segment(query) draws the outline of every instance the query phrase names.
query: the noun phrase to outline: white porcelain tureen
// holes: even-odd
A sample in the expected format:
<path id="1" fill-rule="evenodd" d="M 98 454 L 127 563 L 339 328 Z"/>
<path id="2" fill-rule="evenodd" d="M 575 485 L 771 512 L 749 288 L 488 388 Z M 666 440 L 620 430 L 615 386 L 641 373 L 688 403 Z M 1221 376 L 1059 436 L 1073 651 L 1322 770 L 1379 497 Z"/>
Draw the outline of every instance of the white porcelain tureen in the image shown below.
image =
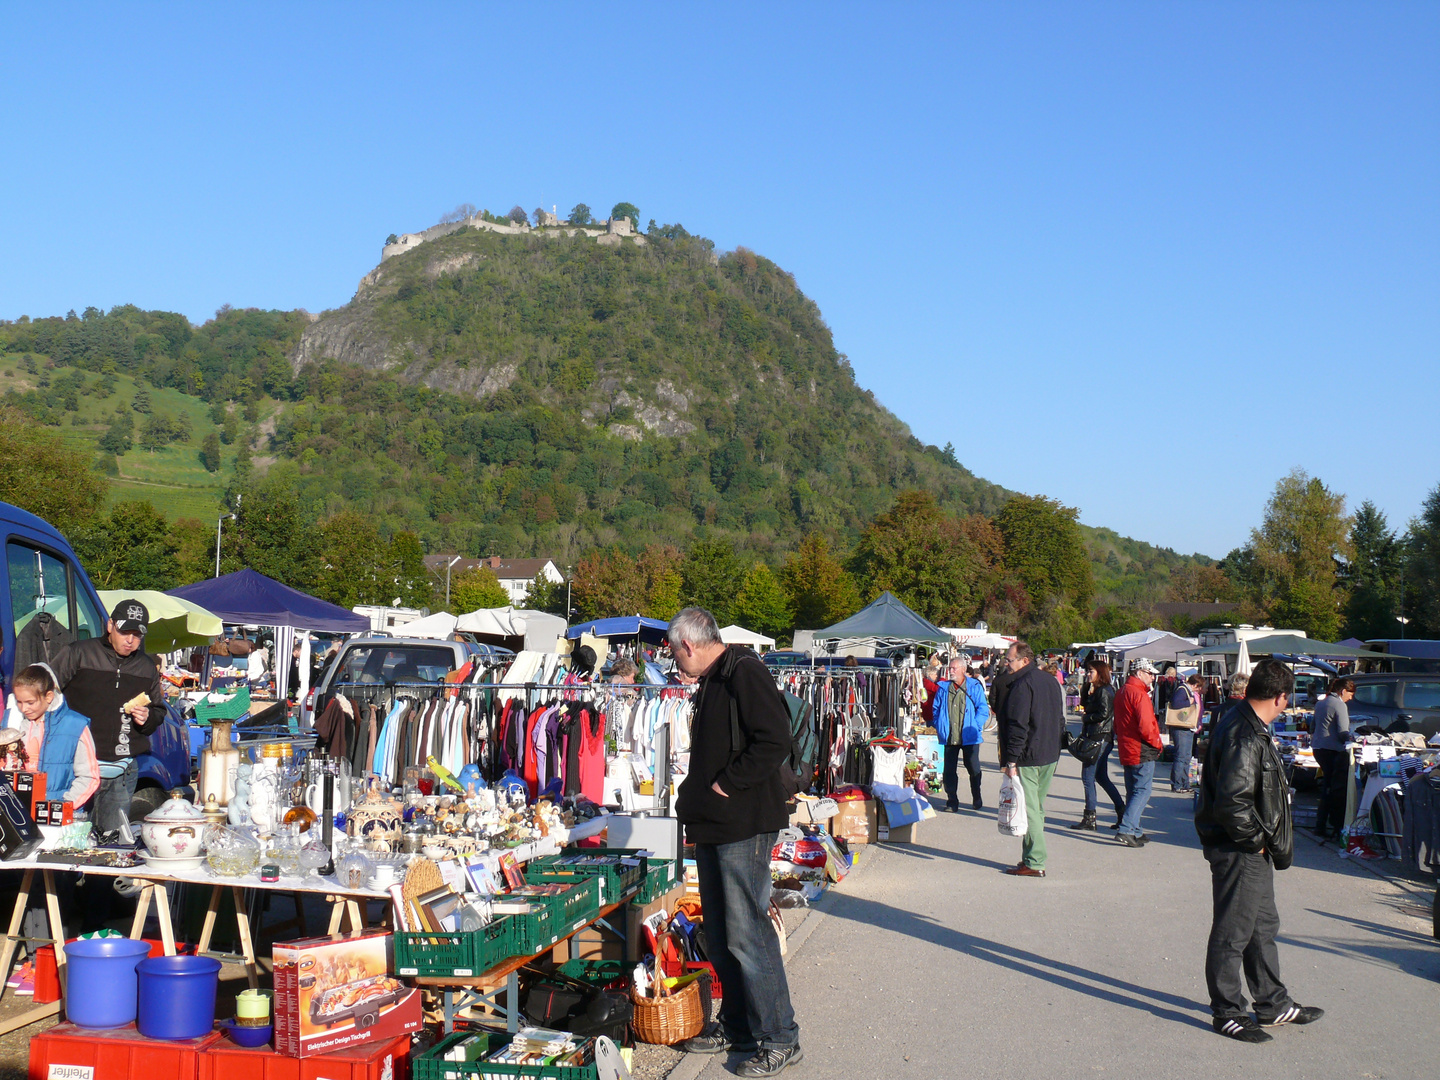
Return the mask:
<path id="1" fill-rule="evenodd" d="M 164 859 L 190 859 L 200 857 L 206 825 L 204 814 L 191 802 L 176 794 L 144 819 L 140 834 L 146 848 L 152 856 Z"/>

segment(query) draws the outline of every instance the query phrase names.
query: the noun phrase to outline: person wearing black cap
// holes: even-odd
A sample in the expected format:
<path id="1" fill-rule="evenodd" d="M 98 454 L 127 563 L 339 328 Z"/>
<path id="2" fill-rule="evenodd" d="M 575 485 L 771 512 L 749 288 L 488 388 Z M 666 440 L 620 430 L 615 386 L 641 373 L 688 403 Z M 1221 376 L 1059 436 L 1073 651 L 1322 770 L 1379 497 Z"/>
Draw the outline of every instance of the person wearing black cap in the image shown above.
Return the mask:
<path id="1" fill-rule="evenodd" d="M 94 800 L 91 817 L 97 832 L 112 832 L 127 822 L 139 772 L 134 758 L 149 749 L 148 735 L 164 723 L 165 705 L 158 660 L 142 648 L 149 621 L 148 611 L 141 602 L 131 599 L 118 603 L 110 615 L 104 637 L 76 641 L 60 651 L 53 664 L 57 680 L 71 708 L 87 717 L 100 762 L 101 786 Z"/>

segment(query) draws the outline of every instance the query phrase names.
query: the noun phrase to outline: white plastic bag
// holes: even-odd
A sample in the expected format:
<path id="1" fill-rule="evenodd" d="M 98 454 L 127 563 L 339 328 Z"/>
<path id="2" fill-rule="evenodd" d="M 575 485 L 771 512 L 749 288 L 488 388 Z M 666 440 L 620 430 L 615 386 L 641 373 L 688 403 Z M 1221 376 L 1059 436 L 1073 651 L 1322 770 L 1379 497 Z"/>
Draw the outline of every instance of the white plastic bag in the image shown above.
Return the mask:
<path id="1" fill-rule="evenodd" d="M 1000 787 L 997 820 L 998 828 L 1001 834 L 1009 836 L 1022 836 L 1028 831 L 1028 823 L 1023 790 L 1018 779 L 1005 774 L 1002 778 Z"/>

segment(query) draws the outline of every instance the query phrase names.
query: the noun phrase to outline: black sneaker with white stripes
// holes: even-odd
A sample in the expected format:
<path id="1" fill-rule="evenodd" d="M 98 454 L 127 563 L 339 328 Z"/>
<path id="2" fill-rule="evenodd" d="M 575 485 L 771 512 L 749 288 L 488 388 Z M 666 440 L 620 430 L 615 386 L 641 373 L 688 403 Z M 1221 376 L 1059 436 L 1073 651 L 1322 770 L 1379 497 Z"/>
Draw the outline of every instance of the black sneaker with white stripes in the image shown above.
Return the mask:
<path id="1" fill-rule="evenodd" d="M 1233 1017 L 1215 1017 L 1211 1023 L 1216 1032 L 1230 1038 L 1247 1043 L 1265 1043 L 1273 1040 L 1273 1036 L 1262 1030 L 1259 1024 L 1248 1015 Z"/>
<path id="2" fill-rule="evenodd" d="M 1294 1023 L 1302 1025 L 1312 1023 L 1323 1017 L 1324 1013 L 1323 1009 L 1316 1007 L 1301 1006 L 1293 1004 L 1272 1018 L 1267 1018 L 1257 1013 L 1256 1018 L 1261 1026 L 1271 1027 Z"/>

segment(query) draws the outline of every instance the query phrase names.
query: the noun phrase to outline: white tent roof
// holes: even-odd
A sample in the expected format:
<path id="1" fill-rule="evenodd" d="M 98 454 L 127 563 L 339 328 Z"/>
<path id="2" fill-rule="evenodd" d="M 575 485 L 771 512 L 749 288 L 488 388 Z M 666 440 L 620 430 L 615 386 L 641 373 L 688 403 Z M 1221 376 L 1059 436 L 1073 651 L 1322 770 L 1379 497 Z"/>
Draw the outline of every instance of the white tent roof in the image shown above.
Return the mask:
<path id="1" fill-rule="evenodd" d="M 455 615 L 442 611 L 405 624 L 400 629 L 404 636 L 437 639 L 445 639 L 450 637 L 456 629 L 457 619 Z"/>
<path id="2" fill-rule="evenodd" d="M 720 629 L 721 640 L 727 644 L 742 644 L 754 647 L 772 648 L 775 644 L 775 639 L 749 630 L 738 625 L 733 624 Z"/>
<path id="3" fill-rule="evenodd" d="M 453 630 L 493 637 L 524 637 L 524 648 L 531 651 L 554 652 L 556 639 L 564 635 L 567 623 L 563 618 L 547 613 L 508 606 L 494 609 L 480 609 L 458 616 Z"/>
<path id="4" fill-rule="evenodd" d="M 1144 658 L 1154 661 L 1163 660 L 1174 660 L 1178 654 L 1194 647 L 1194 639 L 1184 638 L 1166 631 L 1150 628 L 1145 630 L 1109 639 L 1103 644 L 1110 651 L 1120 653 L 1126 661 Z"/>
<path id="5" fill-rule="evenodd" d="M 961 647 L 994 650 L 1005 650 L 1018 639 L 992 632 L 982 632 L 972 629 L 959 629 L 943 628 L 957 640 Z"/>

